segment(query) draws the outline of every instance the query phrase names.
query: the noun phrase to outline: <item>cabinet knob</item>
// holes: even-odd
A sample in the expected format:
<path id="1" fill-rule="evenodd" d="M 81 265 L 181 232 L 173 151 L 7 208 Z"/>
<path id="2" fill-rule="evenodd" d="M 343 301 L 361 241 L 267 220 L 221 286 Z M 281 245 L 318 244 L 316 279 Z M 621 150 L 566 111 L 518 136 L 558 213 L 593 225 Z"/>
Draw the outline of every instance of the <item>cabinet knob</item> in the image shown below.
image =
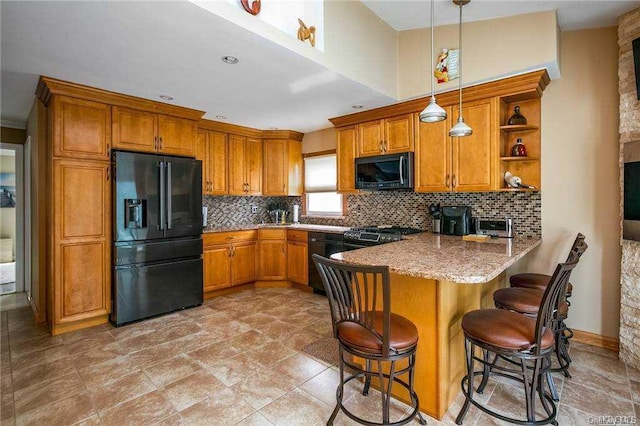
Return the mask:
<path id="1" fill-rule="evenodd" d="M 161 136 L 159 139 L 159 144 L 161 150 L 163 147 L 163 139 Z"/>
<path id="2" fill-rule="evenodd" d="M 450 186 L 450 175 L 448 174 L 446 175 L 445 184 L 448 189 Z"/>
<path id="3" fill-rule="evenodd" d="M 452 179 L 452 183 L 454 188 L 457 187 L 457 179 L 455 174 L 454 174 Z"/>

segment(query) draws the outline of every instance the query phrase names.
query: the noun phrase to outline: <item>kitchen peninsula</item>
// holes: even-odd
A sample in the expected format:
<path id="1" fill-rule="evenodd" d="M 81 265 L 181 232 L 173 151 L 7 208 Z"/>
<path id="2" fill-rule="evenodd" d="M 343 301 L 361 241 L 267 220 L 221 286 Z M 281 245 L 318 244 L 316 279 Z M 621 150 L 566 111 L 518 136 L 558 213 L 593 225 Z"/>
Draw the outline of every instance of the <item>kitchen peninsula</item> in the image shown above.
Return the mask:
<path id="1" fill-rule="evenodd" d="M 460 390 L 460 381 L 465 373 L 464 348 L 464 337 L 461 325 L 462 316 L 467 312 L 476 309 L 493 307 L 492 293 L 497 289 L 506 286 L 506 269 L 515 263 L 541 243 L 541 239 L 493 239 L 486 242 L 465 241 L 458 237 L 426 233 L 407 237 L 402 241 L 333 255 L 332 258 L 346 263 L 389 267 L 391 274 L 391 311 L 406 317 L 416 325 L 419 335 L 415 372 L 415 389 L 420 399 L 420 410 L 438 419 L 442 418 Z M 408 397 L 400 392 L 396 396 L 406 401 Z"/>

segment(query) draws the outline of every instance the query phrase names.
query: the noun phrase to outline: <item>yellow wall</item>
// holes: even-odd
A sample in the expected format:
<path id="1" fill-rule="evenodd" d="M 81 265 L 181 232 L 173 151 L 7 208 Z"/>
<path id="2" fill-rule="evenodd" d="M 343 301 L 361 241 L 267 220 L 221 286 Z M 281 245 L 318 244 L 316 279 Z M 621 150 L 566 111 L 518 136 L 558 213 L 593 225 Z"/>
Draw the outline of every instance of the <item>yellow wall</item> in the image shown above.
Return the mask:
<path id="1" fill-rule="evenodd" d="M 303 154 L 323 151 L 336 149 L 337 143 L 337 131 L 332 127 L 330 128 L 312 132 L 306 133 L 303 138 L 302 145 L 302 152 Z"/>
<path id="2" fill-rule="evenodd" d="M 557 20 L 555 11 L 549 11 L 489 20 L 471 22 L 463 25 L 463 85 L 471 85 L 502 78 L 515 74 L 547 67 L 552 78 L 557 78 L 558 47 L 557 43 L 558 33 Z M 405 99 L 423 96 L 430 91 L 430 78 L 432 69 L 441 48 L 458 48 L 458 25 L 436 26 L 434 30 L 434 51 L 433 65 L 429 64 L 430 48 L 430 28 L 402 31 L 398 33 L 399 77 L 398 99 Z M 458 86 L 458 79 L 448 83 L 436 84 L 436 91 L 447 91 Z"/>
<path id="3" fill-rule="evenodd" d="M 565 32 L 561 34 L 562 79 L 553 81 L 544 92 L 542 104 L 542 214 L 543 244 L 519 269 L 550 273 L 558 262 L 564 258 L 576 233 L 581 232 L 586 235 L 589 248 L 571 277 L 575 287 L 568 324 L 572 327 L 599 334 L 617 337 L 619 320 L 620 278 L 619 207 L 620 202 L 619 173 L 617 58 L 617 29 L 607 28 Z"/>

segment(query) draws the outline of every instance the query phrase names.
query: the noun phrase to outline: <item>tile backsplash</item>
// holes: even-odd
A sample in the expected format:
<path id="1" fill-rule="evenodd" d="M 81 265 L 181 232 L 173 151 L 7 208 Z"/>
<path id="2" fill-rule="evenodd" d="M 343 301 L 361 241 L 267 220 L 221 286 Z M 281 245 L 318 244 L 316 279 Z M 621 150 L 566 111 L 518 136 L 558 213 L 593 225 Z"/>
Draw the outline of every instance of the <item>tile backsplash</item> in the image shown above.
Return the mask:
<path id="1" fill-rule="evenodd" d="M 514 221 L 514 235 L 529 237 L 540 237 L 542 232 L 541 227 L 541 194 L 537 192 L 497 192 L 475 193 L 421 193 L 392 191 L 394 192 L 376 192 L 347 195 L 347 212 L 345 217 L 333 218 L 301 217 L 301 222 L 317 224 L 347 226 L 359 226 L 384 224 L 414 227 L 430 231 L 432 227 L 431 218 L 428 212 L 428 205 L 434 203 L 445 205 L 470 205 L 474 217 L 498 218 L 511 217 Z M 238 226 L 271 221 L 267 212 L 267 206 L 276 202 L 285 203 L 291 213 L 293 204 L 301 202 L 301 197 L 250 197 L 228 196 L 211 197 L 205 196 L 202 204 L 209 207 L 208 216 L 209 226 Z M 258 214 L 251 213 L 251 205 L 258 206 Z"/>

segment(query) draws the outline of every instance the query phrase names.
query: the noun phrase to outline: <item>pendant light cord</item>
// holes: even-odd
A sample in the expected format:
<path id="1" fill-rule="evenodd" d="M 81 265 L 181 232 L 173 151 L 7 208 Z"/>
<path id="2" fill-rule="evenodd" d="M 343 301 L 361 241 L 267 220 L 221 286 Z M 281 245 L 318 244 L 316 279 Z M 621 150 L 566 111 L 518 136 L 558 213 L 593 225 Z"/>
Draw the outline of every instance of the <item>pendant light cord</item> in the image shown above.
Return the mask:
<path id="1" fill-rule="evenodd" d="M 462 3 L 460 3 L 459 8 L 459 51 L 458 56 L 459 78 L 459 117 L 462 117 L 462 53 L 462 7 Z"/>
<path id="2" fill-rule="evenodd" d="M 434 88 L 433 61 L 434 45 L 434 6 L 435 0 L 431 0 L 431 56 L 429 62 L 429 72 L 431 83 L 431 91 L 432 99 L 435 95 Z"/>

